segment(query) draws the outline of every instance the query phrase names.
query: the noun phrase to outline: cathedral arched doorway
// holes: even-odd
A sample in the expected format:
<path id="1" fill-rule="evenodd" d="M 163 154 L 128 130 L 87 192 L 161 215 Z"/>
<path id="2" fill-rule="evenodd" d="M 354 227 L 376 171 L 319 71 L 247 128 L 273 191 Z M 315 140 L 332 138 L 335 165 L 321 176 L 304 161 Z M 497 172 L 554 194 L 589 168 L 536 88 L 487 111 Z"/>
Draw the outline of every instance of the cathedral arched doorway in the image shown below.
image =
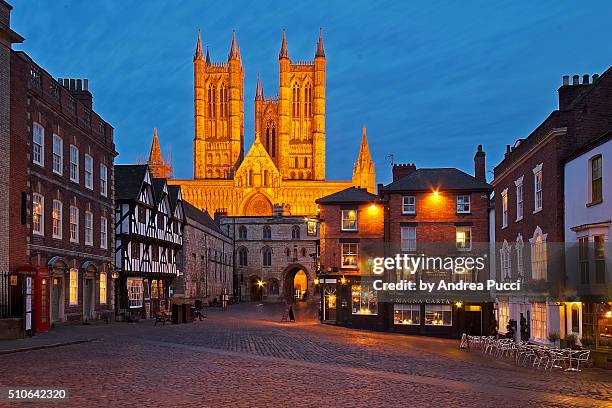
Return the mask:
<path id="1" fill-rule="evenodd" d="M 308 296 L 309 288 L 308 284 L 309 278 L 307 269 L 298 264 L 293 264 L 286 268 L 284 273 L 283 294 L 286 300 L 291 302 L 294 301 L 300 301 L 307 300 Z"/>
<path id="2" fill-rule="evenodd" d="M 248 285 L 248 290 L 249 296 L 251 301 L 262 301 L 263 299 L 265 282 L 258 276 L 254 275 L 249 278 Z"/>
<path id="3" fill-rule="evenodd" d="M 272 204 L 268 198 L 264 195 L 260 193 L 255 193 L 244 202 L 243 208 L 242 215 L 247 216 L 272 216 L 273 212 L 273 208 Z"/>

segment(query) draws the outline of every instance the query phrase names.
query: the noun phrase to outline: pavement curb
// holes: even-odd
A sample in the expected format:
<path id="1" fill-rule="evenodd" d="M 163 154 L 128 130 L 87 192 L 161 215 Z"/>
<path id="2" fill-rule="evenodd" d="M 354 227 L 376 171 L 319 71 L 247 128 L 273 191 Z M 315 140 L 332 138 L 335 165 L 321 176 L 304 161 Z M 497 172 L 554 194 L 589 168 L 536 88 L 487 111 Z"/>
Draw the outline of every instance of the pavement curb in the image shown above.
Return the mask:
<path id="1" fill-rule="evenodd" d="M 0 350 L 0 355 L 11 354 L 22 352 L 53 348 L 72 345 L 84 343 L 91 342 L 95 341 L 97 339 L 86 339 L 84 340 L 80 340 L 65 342 L 48 344 L 44 345 L 35 346 L 19 348 Z"/>

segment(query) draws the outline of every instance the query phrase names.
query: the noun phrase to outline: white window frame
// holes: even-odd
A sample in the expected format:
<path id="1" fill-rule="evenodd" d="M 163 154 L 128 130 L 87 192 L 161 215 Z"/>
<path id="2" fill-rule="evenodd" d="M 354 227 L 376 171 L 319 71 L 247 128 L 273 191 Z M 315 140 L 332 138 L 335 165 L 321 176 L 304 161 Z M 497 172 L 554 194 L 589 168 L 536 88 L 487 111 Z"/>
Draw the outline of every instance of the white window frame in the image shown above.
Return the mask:
<path id="1" fill-rule="evenodd" d="M 471 251 L 472 247 L 472 227 L 470 226 L 456 226 L 456 249 L 460 251 Z M 469 234 L 469 246 L 460 246 L 459 237 L 460 230 L 467 230 Z"/>
<path id="2" fill-rule="evenodd" d="M 416 214 L 416 196 L 403 196 L 402 199 L 402 214 Z"/>
<path id="3" fill-rule="evenodd" d="M 128 278 L 126 281 L 126 286 L 128 290 L 128 298 L 129 308 L 138 308 L 142 307 L 143 303 L 143 282 L 142 278 Z"/>
<path id="4" fill-rule="evenodd" d="M 78 269 L 71 268 L 69 272 L 69 305 L 78 305 L 79 283 L 79 276 Z M 73 288 L 74 290 L 74 302 L 73 299 Z M 73 284 L 74 281 L 74 286 Z"/>
<path id="5" fill-rule="evenodd" d="M 109 196 L 108 195 L 108 169 L 106 165 L 102 163 L 100 163 L 100 194 L 105 197 Z"/>
<path id="6" fill-rule="evenodd" d="M 543 163 L 538 164 L 533 170 L 534 178 L 534 209 L 533 213 L 536 213 L 542 210 L 543 206 L 543 175 L 542 171 Z"/>
<path id="7" fill-rule="evenodd" d="M 54 174 L 61 175 L 63 174 L 63 140 L 58 134 L 53 134 L 52 149 L 52 170 Z"/>
<path id="8" fill-rule="evenodd" d="M 358 231 L 358 221 L 359 217 L 358 213 L 358 209 L 348 209 L 346 210 L 341 210 L 341 230 L 344 231 Z M 352 211 L 355 213 L 354 227 L 346 227 L 345 229 L 345 219 L 348 223 L 350 219 L 351 218 L 345 217 L 345 212 L 348 216 L 348 213 Z"/>
<path id="9" fill-rule="evenodd" d="M 531 304 L 531 332 L 533 340 L 543 341 L 547 341 L 547 304 L 545 303 L 536 302 Z"/>
<path id="10" fill-rule="evenodd" d="M 103 249 L 108 249 L 108 221 L 106 217 L 101 217 L 100 230 L 100 248 Z"/>
<path id="11" fill-rule="evenodd" d="M 471 212 L 471 199 L 470 195 L 463 194 L 461 195 L 457 195 L 456 198 L 456 212 L 459 214 L 470 214 Z M 465 206 L 466 202 L 460 203 L 460 199 L 465 198 L 467 197 L 467 210 L 464 209 L 460 210 L 460 205 Z"/>
<path id="12" fill-rule="evenodd" d="M 79 242 L 79 208 L 71 205 L 70 208 L 70 242 L 77 243 Z"/>
<path id="13" fill-rule="evenodd" d="M 62 239 L 63 203 L 58 200 L 53 200 L 52 209 L 52 237 L 56 239 Z"/>
<path id="14" fill-rule="evenodd" d="M 32 230 L 34 235 L 44 236 L 44 196 L 38 193 L 33 193 L 32 204 Z M 38 215 L 39 218 L 38 223 L 38 228 L 36 228 L 37 223 L 34 218 Z M 37 204 L 39 205 L 37 208 Z"/>
<path id="15" fill-rule="evenodd" d="M 85 245 L 89 246 L 93 246 L 93 213 L 89 211 L 85 211 L 84 224 L 84 228 L 85 234 L 84 241 Z"/>
<path id="16" fill-rule="evenodd" d="M 603 201 L 604 177 L 603 158 L 603 154 L 597 154 L 589 159 L 588 164 L 588 170 L 589 174 L 588 178 L 589 182 L 589 200 L 587 204 L 597 204 Z M 594 196 L 593 185 L 595 179 L 594 176 L 594 164 L 598 159 L 600 163 L 599 172 L 599 176 L 597 179 L 601 180 L 601 195 L 600 199 L 596 200 Z"/>
<path id="17" fill-rule="evenodd" d="M 33 163 L 44 167 L 44 127 L 38 123 L 34 121 L 32 129 L 32 159 Z"/>
<path id="18" fill-rule="evenodd" d="M 502 206 L 502 228 L 506 228 L 508 225 L 508 195 L 507 197 L 508 190 L 504 189 L 501 194 Z"/>
<path id="19" fill-rule="evenodd" d="M 535 230 L 532 238 L 530 238 L 531 250 L 531 257 L 532 279 L 537 280 L 542 279 L 547 280 L 547 234 L 543 233 L 541 228 L 538 225 Z M 540 240 L 541 244 L 538 244 L 538 237 Z"/>
<path id="20" fill-rule="evenodd" d="M 401 251 L 412 252 L 416 251 L 417 246 L 416 227 L 414 226 L 406 226 L 401 228 L 400 234 L 401 233 L 400 241 Z"/>
<path id="21" fill-rule="evenodd" d="M 93 169 L 93 157 L 87 154 L 85 154 L 85 179 L 84 183 L 85 187 L 91 190 L 95 189 L 94 188 L 93 183 L 93 178 L 94 174 Z"/>
<path id="22" fill-rule="evenodd" d="M 523 192 L 524 194 L 523 180 L 524 176 L 522 176 L 515 181 L 516 191 L 516 222 L 522 220 L 524 215 L 524 207 Z"/>
<path id="23" fill-rule="evenodd" d="M 78 184 L 79 182 L 79 150 L 77 146 L 70 144 L 70 181 L 74 182 Z"/>
<path id="24" fill-rule="evenodd" d="M 354 269 L 358 269 L 359 265 L 359 243 L 341 243 L 341 267 L 344 268 Z M 345 263 L 345 256 L 354 256 L 355 262 L 353 263 Z M 354 252 L 350 249 L 354 247 Z"/>

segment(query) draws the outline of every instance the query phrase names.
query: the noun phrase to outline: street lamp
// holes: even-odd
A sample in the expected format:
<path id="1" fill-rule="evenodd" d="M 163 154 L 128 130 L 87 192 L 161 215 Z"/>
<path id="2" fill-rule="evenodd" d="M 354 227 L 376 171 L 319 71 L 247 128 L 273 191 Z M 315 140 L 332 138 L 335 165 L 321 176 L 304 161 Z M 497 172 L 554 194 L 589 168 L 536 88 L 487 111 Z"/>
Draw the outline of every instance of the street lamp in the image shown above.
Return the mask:
<path id="1" fill-rule="evenodd" d="M 261 302 L 263 302 L 263 287 L 265 284 L 265 282 L 261 279 L 260 278 L 257 282 L 258 288 L 259 286 L 260 292 Z"/>

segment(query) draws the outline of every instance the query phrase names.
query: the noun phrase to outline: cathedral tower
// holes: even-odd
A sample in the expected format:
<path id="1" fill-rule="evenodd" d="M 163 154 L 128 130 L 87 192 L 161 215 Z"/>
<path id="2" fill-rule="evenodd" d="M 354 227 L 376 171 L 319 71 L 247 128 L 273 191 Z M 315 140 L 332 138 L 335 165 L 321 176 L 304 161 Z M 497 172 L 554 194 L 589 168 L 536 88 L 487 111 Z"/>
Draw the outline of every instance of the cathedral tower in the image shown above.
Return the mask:
<path id="1" fill-rule="evenodd" d="M 195 126 L 194 149 L 194 179 L 231 179 L 243 158 L 244 108 L 243 100 L 244 90 L 243 86 L 244 72 L 235 33 L 233 35 L 227 62 L 219 63 L 212 63 L 207 49 L 205 58 L 199 31 L 194 59 L 194 112 Z"/>
<path id="2" fill-rule="evenodd" d="M 279 57 L 279 96 L 277 100 L 267 100 L 262 96 L 256 103 L 256 117 L 258 103 L 262 113 L 269 112 L 271 118 L 276 116 L 276 121 L 256 118 L 256 126 L 260 126 L 262 135 L 267 135 L 269 127 L 273 126 L 277 138 L 275 152 L 269 151 L 278 157 L 273 157 L 284 179 L 313 180 L 325 180 L 325 69 L 326 61 L 321 30 L 313 61 L 290 61 L 286 34 L 284 30 Z M 267 137 L 264 136 L 264 146 Z"/>
<path id="3" fill-rule="evenodd" d="M 162 155 L 160 147 L 156 128 L 154 128 L 154 132 L 152 144 L 149 156 L 148 163 L 151 173 L 154 178 L 172 178 L 172 167 L 171 162 L 168 158 L 164 159 Z"/>
<path id="4" fill-rule="evenodd" d="M 366 129 L 364 126 L 359 154 L 354 166 L 352 180 L 354 187 L 366 188 L 369 193 L 376 194 L 376 180 L 374 164 L 370 152 L 366 134 Z"/>

